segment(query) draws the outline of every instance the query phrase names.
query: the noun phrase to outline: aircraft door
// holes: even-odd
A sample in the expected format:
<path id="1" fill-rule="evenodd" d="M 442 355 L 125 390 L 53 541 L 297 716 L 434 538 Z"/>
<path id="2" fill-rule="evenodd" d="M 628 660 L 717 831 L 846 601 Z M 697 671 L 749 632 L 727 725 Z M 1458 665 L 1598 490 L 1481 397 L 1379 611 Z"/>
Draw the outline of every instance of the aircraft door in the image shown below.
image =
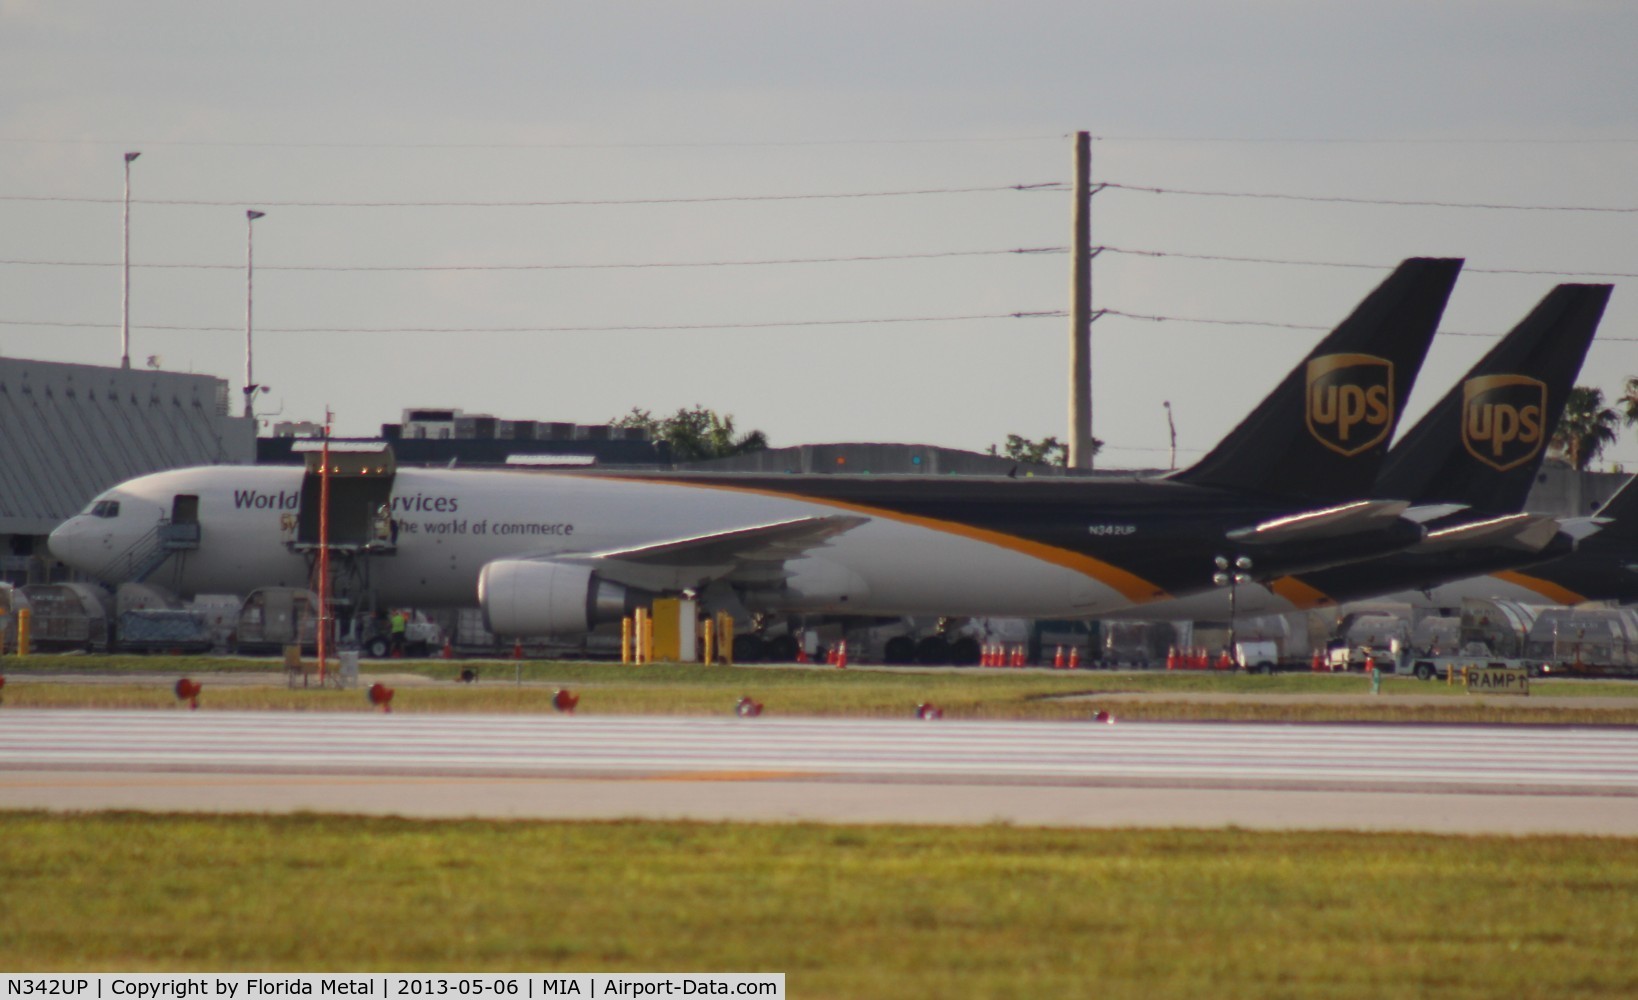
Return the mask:
<path id="1" fill-rule="evenodd" d="M 199 497 L 195 495 L 176 495 L 173 499 L 171 515 L 170 519 L 172 524 L 199 524 Z"/>

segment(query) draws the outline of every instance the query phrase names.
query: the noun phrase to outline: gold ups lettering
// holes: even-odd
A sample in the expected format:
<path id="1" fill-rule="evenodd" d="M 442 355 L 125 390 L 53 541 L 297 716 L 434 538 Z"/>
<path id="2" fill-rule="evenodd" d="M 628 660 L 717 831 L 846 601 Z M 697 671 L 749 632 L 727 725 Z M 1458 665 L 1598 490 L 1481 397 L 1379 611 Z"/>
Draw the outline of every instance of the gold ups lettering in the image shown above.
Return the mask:
<path id="1" fill-rule="evenodd" d="M 1528 462 L 1540 452 L 1544 444 L 1544 416 L 1547 399 L 1547 387 L 1540 380 L 1518 375 L 1494 375 L 1471 379 L 1464 383 L 1462 437 L 1464 447 L 1473 457 L 1498 471 L 1504 472 Z"/>
<path id="2" fill-rule="evenodd" d="M 1359 354 L 1339 354 L 1315 358 L 1308 363 L 1306 420 L 1311 434 L 1325 446 L 1346 457 L 1356 455 L 1386 440 L 1393 422 L 1393 364 L 1385 359 Z"/>

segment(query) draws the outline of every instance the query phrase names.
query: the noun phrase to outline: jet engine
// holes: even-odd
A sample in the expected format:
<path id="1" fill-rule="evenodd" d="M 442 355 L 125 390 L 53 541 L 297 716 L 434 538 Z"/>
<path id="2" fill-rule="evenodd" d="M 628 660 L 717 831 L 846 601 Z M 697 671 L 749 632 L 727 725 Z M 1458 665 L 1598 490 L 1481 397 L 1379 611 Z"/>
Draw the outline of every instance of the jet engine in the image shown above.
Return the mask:
<path id="1" fill-rule="evenodd" d="M 586 633 L 600 623 L 618 620 L 646 602 L 649 594 L 602 579 L 588 566 L 552 560 L 498 560 L 485 565 L 478 578 L 478 597 L 488 631 L 501 636 L 573 635 Z"/>

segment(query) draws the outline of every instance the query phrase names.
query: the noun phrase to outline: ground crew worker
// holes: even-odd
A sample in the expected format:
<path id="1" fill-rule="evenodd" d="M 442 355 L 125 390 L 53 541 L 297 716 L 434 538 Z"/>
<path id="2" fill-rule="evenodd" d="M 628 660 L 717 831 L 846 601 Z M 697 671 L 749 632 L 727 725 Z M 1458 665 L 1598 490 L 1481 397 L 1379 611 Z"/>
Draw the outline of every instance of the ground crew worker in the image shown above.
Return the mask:
<path id="1" fill-rule="evenodd" d="M 393 610 L 390 619 L 390 650 L 392 654 L 400 656 L 404 654 L 407 625 L 407 617 L 403 610 Z"/>

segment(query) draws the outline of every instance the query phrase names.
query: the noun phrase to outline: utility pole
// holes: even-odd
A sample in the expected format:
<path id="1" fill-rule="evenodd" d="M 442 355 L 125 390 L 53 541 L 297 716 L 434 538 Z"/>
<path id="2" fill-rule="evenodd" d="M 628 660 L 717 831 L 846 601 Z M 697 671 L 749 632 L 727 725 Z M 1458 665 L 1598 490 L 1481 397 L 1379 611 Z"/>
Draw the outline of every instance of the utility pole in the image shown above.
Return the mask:
<path id="1" fill-rule="evenodd" d="M 1091 140 L 1089 132 L 1081 131 L 1076 134 L 1073 198 L 1072 282 L 1070 315 L 1071 321 L 1069 362 L 1070 372 L 1070 423 L 1068 435 L 1068 466 L 1075 469 L 1091 469 L 1093 465 L 1092 442 L 1091 330 L 1092 314 L 1092 292 L 1090 222 L 1091 176 Z"/>

